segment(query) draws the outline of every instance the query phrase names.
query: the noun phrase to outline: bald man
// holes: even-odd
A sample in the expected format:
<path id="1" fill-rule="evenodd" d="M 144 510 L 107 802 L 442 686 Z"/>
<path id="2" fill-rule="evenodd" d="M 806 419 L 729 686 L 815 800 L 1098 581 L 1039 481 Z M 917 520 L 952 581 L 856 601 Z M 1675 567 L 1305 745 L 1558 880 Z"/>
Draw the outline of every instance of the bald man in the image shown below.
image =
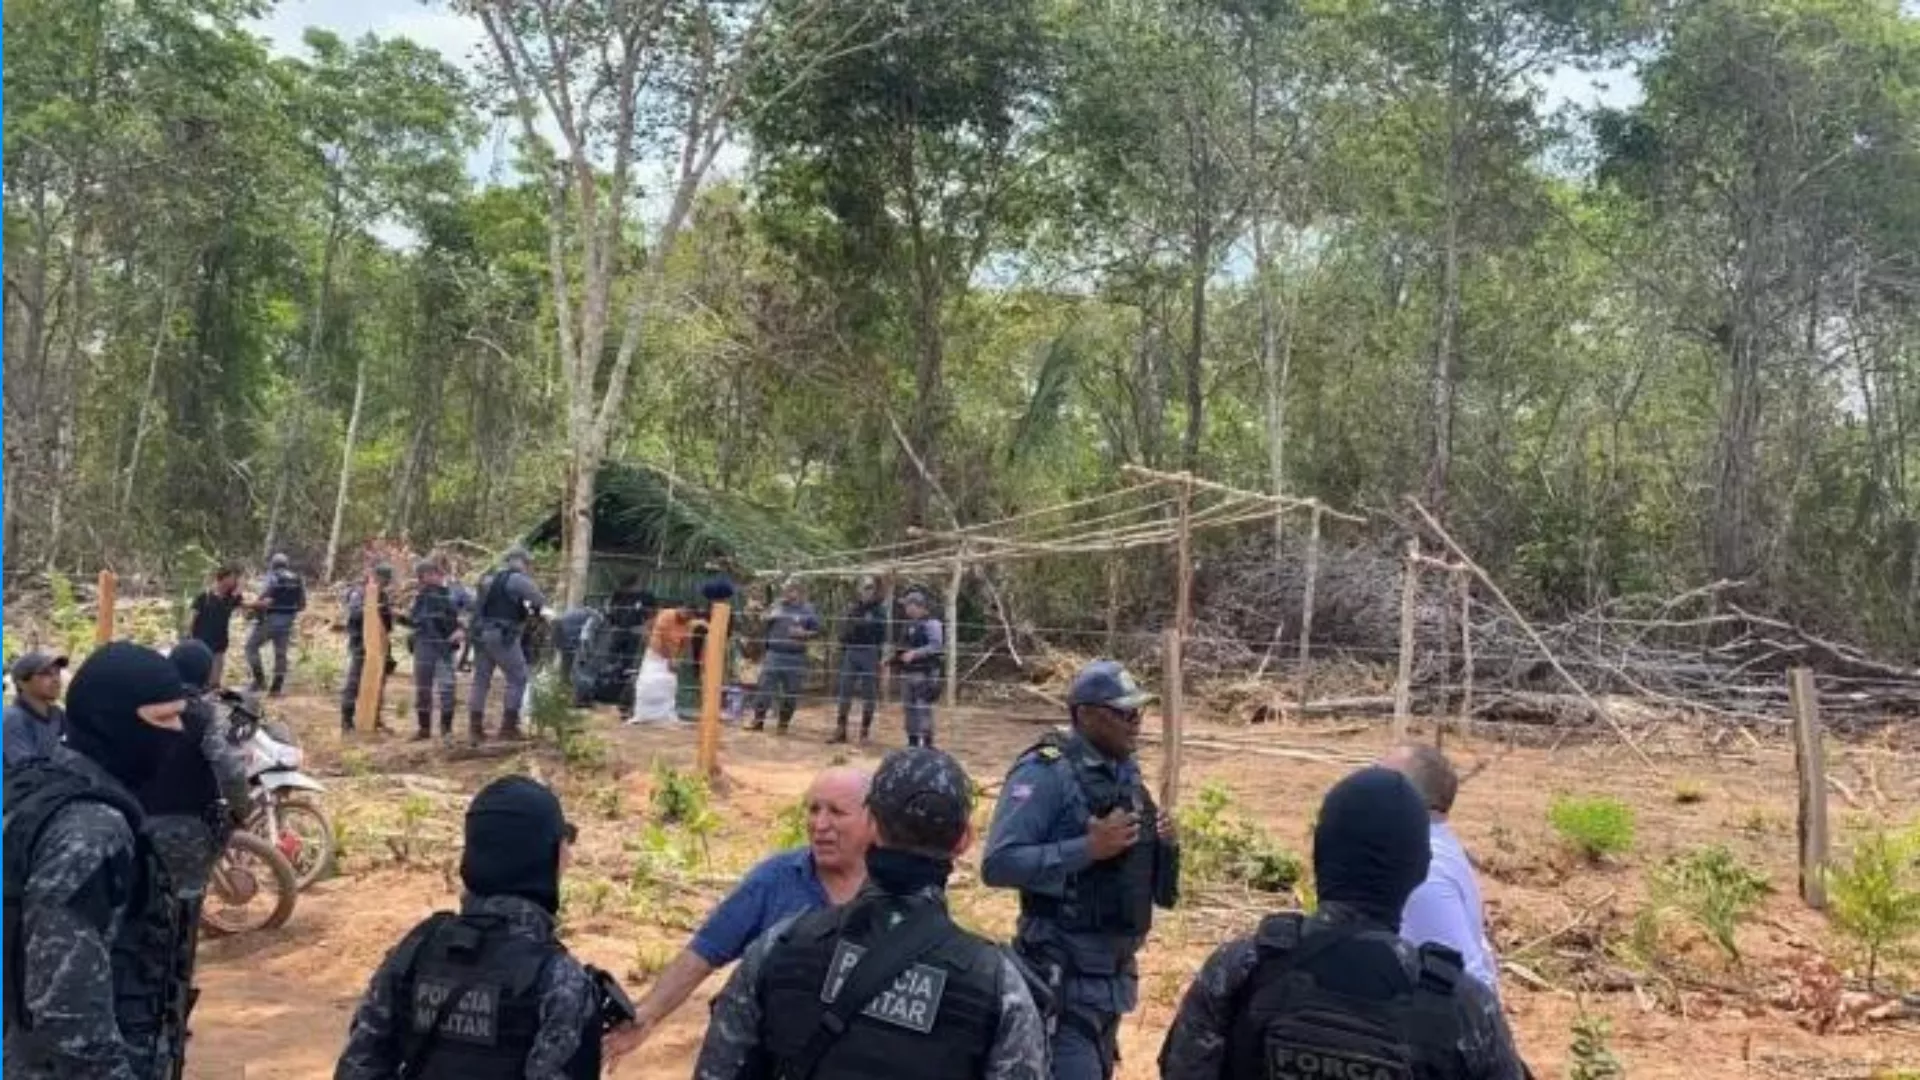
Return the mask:
<path id="1" fill-rule="evenodd" d="M 873 841 L 872 824 L 865 803 L 871 774 L 857 768 L 839 765 L 817 774 L 807 793 L 808 846 L 775 854 L 754 867 L 734 890 L 718 905 L 636 1008 L 634 1023 L 608 1036 L 605 1047 L 610 1063 L 638 1047 L 659 1023 L 677 1009 L 712 972 L 737 960 L 760 935 L 794 914 L 847 903 L 866 882 L 866 854 Z"/>
<path id="2" fill-rule="evenodd" d="M 1483 903 L 1478 882 L 1462 844 L 1447 822 L 1459 787 L 1458 775 L 1449 761 L 1435 746 L 1408 742 L 1391 748 L 1378 763 L 1401 774 L 1409 781 L 1428 809 L 1431 859 L 1426 880 L 1411 894 L 1403 910 L 1400 935 L 1413 944 L 1438 943 L 1461 953 L 1466 971 L 1498 996 L 1498 962 L 1485 932 Z"/>

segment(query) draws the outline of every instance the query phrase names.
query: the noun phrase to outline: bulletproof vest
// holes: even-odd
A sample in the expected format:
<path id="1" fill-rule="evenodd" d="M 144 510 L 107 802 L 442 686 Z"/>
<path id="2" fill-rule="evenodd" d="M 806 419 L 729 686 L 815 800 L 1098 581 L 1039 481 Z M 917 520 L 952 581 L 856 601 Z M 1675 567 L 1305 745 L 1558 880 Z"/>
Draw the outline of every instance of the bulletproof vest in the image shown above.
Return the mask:
<path id="1" fill-rule="evenodd" d="M 31 872 L 35 846 L 58 812 L 74 802 L 88 800 L 110 805 L 125 818 L 134 836 L 134 877 L 120 931 L 109 946 L 116 1021 L 122 1038 L 142 1059 L 152 1059 L 183 1035 L 177 1016 L 187 990 L 184 974 L 190 958 L 184 955 L 180 909 L 174 900 L 170 878 L 145 834 L 143 810 L 128 792 L 54 760 L 40 759 L 9 769 L 5 782 L 4 853 L 5 911 L 5 1026 L 8 1038 L 32 1037 L 33 1025 L 24 1008 L 24 953 L 21 933 L 26 883 Z"/>
<path id="2" fill-rule="evenodd" d="M 539 1033 L 541 984 L 548 967 L 565 953 L 557 942 L 536 940 L 512 930 L 503 918 L 439 912 L 415 929 L 402 944 L 396 963 L 396 1005 L 403 1076 L 410 1080 L 520 1080 Z M 596 1012 L 583 1030 L 580 1046 L 564 1072 L 577 1080 L 592 1080 L 600 1075 L 600 1027 Z"/>
<path id="3" fill-rule="evenodd" d="M 894 1080 L 909 1073 L 918 1080 L 974 1080 L 983 1074 L 998 1025 L 1001 952 L 994 946 L 949 923 L 946 937 L 900 975 L 892 986 L 854 1017 L 821 1059 L 813 1080 Z M 800 916 L 766 959 L 759 988 L 763 1008 L 762 1047 L 774 1064 L 773 1076 L 797 1080 L 797 1063 L 846 978 L 877 934 L 880 917 L 894 901 L 881 899 Z"/>
<path id="4" fill-rule="evenodd" d="M 458 628 L 458 612 L 450 589 L 447 585 L 429 586 L 422 585 L 416 593 L 409 618 L 421 640 L 444 641 L 449 640 Z"/>
<path id="5" fill-rule="evenodd" d="M 876 647 L 884 641 L 886 634 L 886 626 L 883 607 L 879 602 L 869 603 L 856 603 L 848 612 L 842 638 L 843 644 L 852 647 Z"/>
<path id="6" fill-rule="evenodd" d="M 923 649 L 931 645 L 933 640 L 927 627 L 928 619 L 912 621 L 908 626 L 904 635 L 906 646 L 909 650 Z M 941 670 L 942 659 L 936 655 L 917 659 L 905 665 L 907 670 L 922 672 L 937 672 Z"/>
<path id="7" fill-rule="evenodd" d="M 267 611 L 277 614 L 291 614 L 297 612 L 304 604 L 305 597 L 304 584 L 298 575 L 288 569 L 270 573 L 265 592 L 268 602 Z"/>
<path id="8" fill-rule="evenodd" d="M 1141 825 L 1137 841 L 1121 855 L 1093 864 L 1068 879 L 1065 899 L 1024 891 L 1020 893 L 1022 914 L 1051 921 L 1065 932 L 1141 937 L 1151 929 L 1155 888 L 1158 810 L 1143 783 L 1121 783 L 1110 770 L 1088 763 L 1078 740 L 1052 731 L 1027 753 L 1071 772 L 1091 815 L 1101 818 L 1117 807 L 1132 809 Z"/>
<path id="9" fill-rule="evenodd" d="M 528 614 L 523 603 L 514 597 L 508 587 L 509 578 L 519 572 L 510 568 L 505 568 L 490 574 L 482 586 L 478 613 L 485 619 L 517 625 L 525 621 Z"/>
<path id="10" fill-rule="evenodd" d="M 348 608 L 347 627 L 349 639 L 356 642 L 363 639 L 366 602 L 364 586 L 353 589 L 350 595 Z M 390 599 L 386 591 L 382 589 L 378 594 L 377 608 L 383 627 L 390 631 L 392 627 L 393 618 Z"/>
<path id="11" fill-rule="evenodd" d="M 1397 938 L 1386 931 L 1331 928 L 1303 937 L 1305 916 L 1287 912 L 1264 919 L 1256 939 L 1257 963 L 1230 1006 L 1225 1080 L 1456 1080 L 1470 1075 L 1458 1043 L 1463 1032 L 1453 993 L 1463 972 L 1458 953 L 1437 945 L 1422 946 L 1418 974 L 1409 974 L 1395 945 Z"/>

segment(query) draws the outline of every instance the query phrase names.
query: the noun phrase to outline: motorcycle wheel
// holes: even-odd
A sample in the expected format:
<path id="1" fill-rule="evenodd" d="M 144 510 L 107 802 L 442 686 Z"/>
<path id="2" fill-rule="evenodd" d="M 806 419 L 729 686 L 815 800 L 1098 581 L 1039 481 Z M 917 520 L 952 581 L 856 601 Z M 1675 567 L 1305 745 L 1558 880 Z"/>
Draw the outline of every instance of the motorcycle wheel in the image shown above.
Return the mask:
<path id="1" fill-rule="evenodd" d="M 298 894 L 294 871 L 277 847 L 251 832 L 234 831 L 210 875 L 201 911 L 202 926 L 216 935 L 232 935 L 277 928 L 290 919 Z"/>
<path id="2" fill-rule="evenodd" d="M 248 823 L 248 829 L 276 846 L 293 869 L 298 890 L 303 891 L 332 872 L 337 846 L 336 834 L 330 818 L 317 802 L 301 796 L 286 796 L 276 801 L 274 810 L 281 836 L 269 836 L 265 811 L 257 811 Z"/>

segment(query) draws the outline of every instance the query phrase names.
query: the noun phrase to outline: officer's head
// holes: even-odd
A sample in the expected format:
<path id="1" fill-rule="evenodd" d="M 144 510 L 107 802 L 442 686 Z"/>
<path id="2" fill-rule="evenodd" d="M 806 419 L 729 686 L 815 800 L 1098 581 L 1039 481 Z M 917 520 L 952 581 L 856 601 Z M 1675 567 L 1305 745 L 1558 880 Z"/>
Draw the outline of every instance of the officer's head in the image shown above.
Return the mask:
<path id="1" fill-rule="evenodd" d="M 574 826 L 566 821 L 558 798 L 546 787 L 529 777 L 514 775 L 495 780 L 474 796 L 465 818 L 465 843 L 460 870 L 464 887 L 477 896 L 512 895 L 537 903 L 552 913 L 558 911 L 560 875 L 577 835 Z"/>
<path id="2" fill-rule="evenodd" d="M 790 604 L 797 604 L 803 601 L 805 596 L 805 586 L 798 577 L 788 577 L 781 582 L 780 596 L 783 601 Z"/>
<path id="3" fill-rule="evenodd" d="M 858 597 L 863 601 L 871 601 L 878 596 L 878 582 L 871 576 L 863 576 L 859 581 L 857 587 Z"/>
<path id="4" fill-rule="evenodd" d="M 531 561 L 530 553 L 522 546 L 516 545 L 508 550 L 504 558 L 505 565 L 513 569 L 524 573 L 528 571 Z"/>
<path id="5" fill-rule="evenodd" d="M 383 586 L 391 584 L 394 576 L 393 567 L 384 561 L 375 565 L 373 572 L 376 579 Z"/>
<path id="6" fill-rule="evenodd" d="M 1318 899 L 1325 906 L 1338 905 L 1396 930 L 1406 901 L 1427 874 L 1431 858 L 1428 811 L 1412 785 L 1399 772 L 1375 766 L 1351 774 L 1331 788 L 1323 802 L 1314 834 L 1313 862 Z"/>
<path id="7" fill-rule="evenodd" d="M 275 553 L 270 558 L 268 567 L 272 570 L 285 570 L 289 568 L 290 564 L 288 557 L 283 553 Z"/>
<path id="8" fill-rule="evenodd" d="M 1406 778 L 1420 796 L 1432 816 L 1436 819 L 1443 819 L 1449 814 L 1459 788 L 1459 778 L 1451 763 L 1437 747 L 1422 743 L 1402 743 L 1391 748 L 1378 762 L 1381 767 L 1392 769 Z"/>
<path id="9" fill-rule="evenodd" d="M 174 645 L 167 655 L 179 674 L 182 686 L 189 694 L 198 695 L 207 690 L 211 681 L 215 657 L 209 647 L 199 640 L 189 638 Z"/>
<path id="10" fill-rule="evenodd" d="M 910 619 L 921 619 L 927 617 L 931 609 L 929 598 L 923 590 L 916 587 L 907 592 L 902 600 L 904 611 Z"/>
<path id="11" fill-rule="evenodd" d="M 960 764 L 947 753 L 927 746 L 890 751 L 874 775 L 867 800 L 879 847 L 950 860 L 962 854 L 971 843 L 972 782 Z"/>
<path id="12" fill-rule="evenodd" d="M 429 586 L 437 586 L 444 583 L 445 571 L 441 563 L 429 558 L 424 558 L 417 561 L 415 565 L 416 577 L 421 584 Z"/>
<path id="13" fill-rule="evenodd" d="M 1132 757 L 1138 745 L 1143 707 L 1152 700 L 1152 696 L 1142 691 L 1130 673 L 1116 661 L 1096 660 L 1083 667 L 1068 687 L 1067 704 L 1073 725 L 1100 753 L 1113 760 L 1122 760 Z"/>
<path id="14" fill-rule="evenodd" d="M 130 788 L 139 789 L 153 776 L 182 733 L 186 697 L 178 670 L 166 657 L 147 647 L 129 642 L 112 642 L 93 651 L 76 671 L 68 692 L 67 745 L 93 761 Z"/>
<path id="15" fill-rule="evenodd" d="M 844 871 L 860 866 L 873 839 L 873 822 L 866 805 L 872 779 L 865 770 L 849 766 L 834 766 L 818 774 L 807 792 L 806 801 L 809 846 L 817 866 L 830 871 Z"/>

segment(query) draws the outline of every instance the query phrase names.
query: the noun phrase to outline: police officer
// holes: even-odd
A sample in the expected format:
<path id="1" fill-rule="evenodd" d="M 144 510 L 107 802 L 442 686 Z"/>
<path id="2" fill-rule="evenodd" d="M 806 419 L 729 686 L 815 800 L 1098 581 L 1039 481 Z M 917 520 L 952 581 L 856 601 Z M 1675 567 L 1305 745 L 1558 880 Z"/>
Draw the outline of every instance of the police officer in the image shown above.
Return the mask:
<path id="1" fill-rule="evenodd" d="M 1058 1080 L 1100 1080 L 1115 1072 L 1118 1021 L 1137 1004 L 1136 954 L 1151 926 L 1153 906 L 1170 907 L 1177 897 L 1178 849 L 1171 818 L 1156 809 L 1135 761 L 1142 707 L 1150 700 L 1120 664 L 1103 660 L 1087 664 L 1069 686 L 1070 733 L 1053 732 L 1020 756 L 1009 775 L 996 809 L 981 871 L 986 885 L 1019 889 L 1021 910 L 1015 949 L 1058 988 L 1060 1007 L 1053 1048 L 1052 1075 Z"/>
<path id="2" fill-rule="evenodd" d="M 287 666 L 288 647 L 297 616 L 306 606 L 306 591 L 300 575 L 293 571 L 285 554 L 274 554 L 269 560 L 269 572 L 263 580 L 257 596 L 250 606 L 257 620 L 245 644 L 245 653 L 251 676 L 250 688 L 256 692 L 268 686 L 260 654 L 262 645 L 270 641 L 273 645 L 274 665 L 269 694 L 278 698 L 283 692 Z"/>
<path id="3" fill-rule="evenodd" d="M 785 734 L 789 729 L 805 679 L 808 642 L 820 631 L 820 621 L 814 607 L 806 601 L 804 587 L 797 578 L 788 578 L 782 584 L 780 597 L 763 617 L 764 653 L 754 719 L 748 726 L 749 730 L 762 730 L 770 708 L 778 710 L 778 733 Z"/>
<path id="4" fill-rule="evenodd" d="M 876 709 L 880 650 L 886 639 L 888 614 L 878 594 L 878 583 L 871 577 L 862 577 L 858 584 L 857 597 L 842 619 L 840 641 L 842 648 L 838 676 L 838 708 L 836 730 L 830 742 L 843 743 L 848 742 L 848 722 L 853 697 L 859 695 L 862 707 L 860 740 L 863 744 L 869 739 Z"/>
<path id="5" fill-rule="evenodd" d="M 96 649 L 78 669 L 69 690 L 67 744 L 7 772 L 5 779 L 5 1009 L 4 1074 L 11 1080 L 69 1080 L 81 1077 L 151 1080 L 171 1074 L 183 1040 L 188 999 L 182 972 L 183 932 L 168 873 L 145 833 L 145 813 L 135 796 L 180 742 L 186 696 L 174 665 L 151 648 L 116 641 Z"/>
<path id="6" fill-rule="evenodd" d="M 577 707 L 586 704 L 580 663 L 583 653 L 591 642 L 591 633 L 600 617 L 598 612 L 586 606 L 574 606 L 565 611 L 554 624 L 554 648 L 559 676 L 563 683 L 572 689 L 572 701 Z"/>
<path id="7" fill-rule="evenodd" d="M 231 739 L 225 717 L 209 696 L 216 662 L 212 650 L 201 641 L 190 639 L 177 643 L 167 654 L 177 673 L 188 704 L 182 714 L 184 739 L 176 740 L 157 773 L 136 792 L 148 816 L 148 832 L 173 881 L 176 896 L 188 906 L 187 925 L 192 927 L 215 859 L 236 824 L 244 821 L 251 801 L 247 763 Z"/>
<path id="8" fill-rule="evenodd" d="M 931 603 L 925 591 L 917 587 L 907 592 L 902 603 L 907 620 L 903 647 L 894 658 L 902 673 L 902 695 L 908 746 L 932 746 L 934 737 L 934 708 L 941 695 L 943 654 L 946 646 L 942 622 L 931 614 Z"/>
<path id="9" fill-rule="evenodd" d="M 417 585 L 410 611 L 399 620 L 411 629 L 410 646 L 413 657 L 413 690 L 417 728 L 413 737 L 417 742 L 432 738 L 432 721 L 436 692 L 439 699 L 440 732 L 443 738 L 451 737 L 455 707 L 454 682 L 456 657 L 465 636 L 455 595 L 448 584 L 444 565 L 432 559 L 420 559 L 415 566 Z"/>
<path id="10" fill-rule="evenodd" d="M 1255 936 L 1226 943 L 1213 953 L 1190 988 L 1160 1053 L 1162 1080 L 1286 1080 L 1293 1077 L 1409 1077 L 1418 1080 L 1518 1080 L 1525 1074 L 1496 1000 L 1479 981 L 1465 974 L 1459 953 L 1441 945 L 1414 946 L 1396 933 L 1404 903 L 1426 875 L 1430 854 L 1427 810 L 1404 776 L 1376 766 L 1350 775 L 1328 791 L 1315 828 L 1313 857 L 1319 904 L 1313 917 L 1284 912 L 1264 919 Z"/>
<path id="11" fill-rule="evenodd" d="M 347 1043 L 334 1073 L 335 1080 L 455 1080 L 592 1080 L 600 1075 L 601 1035 L 623 995 L 609 978 L 574 959 L 556 937 L 560 879 L 576 836 L 552 791 L 526 776 L 507 776 L 490 783 L 473 798 L 466 815 L 461 875 L 465 890 L 458 913 L 439 911 L 414 928 L 384 959 L 352 1019 Z"/>
<path id="12" fill-rule="evenodd" d="M 847 905 L 797 915 L 777 926 L 749 948 L 715 1004 L 695 1071 L 696 1080 L 802 1080 L 887 1080 L 910 1075 L 919 1080 L 1039 1080 L 1045 1073 L 1045 1034 L 1026 979 L 1009 953 L 951 922 L 944 892 L 954 861 L 970 844 L 971 782 L 956 760 L 929 747 L 889 753 L 875 774 L 866 800 L 878 843 L 867 854 L 868 883 Z"/>
<path id="13" fill-rule="evenodd" d="M 509 550 L 502 566 L 482 578 L 469 630 L 475 646 L 474 679 L 468 702 L 469 735 L 476 744 L 485 738 L 484 713 L 495 668 L 504 674 L 503 717 L 499 735 L 504 739 L 520 738 L 520 714 L 528 686 L 528 660 L 521 644 L 529 617 L 552 618 L 546 599 L 529 575 L 530 557 L 525 549 L 517 546 Z"/>
<path id="14" fill-rule="evenodd" d="M 350 589 L 346 602 L 346 623 L 349 663 L 341 694 L 341 727 L 343 734 L 354 731 L 357 701 L 366 658 L 365 625 L 367 600 L 363 583 Z M 387 633 L 383 637 L 385 651 L 379 659 L 388 674 L 394 669 L 391 653 L 391 630 L 395 622 L 391 599 L 393 568 L 383 561 L 373 568 L 378 590 L 376 601 L 377 616 Z M 384 723 L 384 695 L 376 703 L 375 730 L 384 733 L 390 730 Z"/>

